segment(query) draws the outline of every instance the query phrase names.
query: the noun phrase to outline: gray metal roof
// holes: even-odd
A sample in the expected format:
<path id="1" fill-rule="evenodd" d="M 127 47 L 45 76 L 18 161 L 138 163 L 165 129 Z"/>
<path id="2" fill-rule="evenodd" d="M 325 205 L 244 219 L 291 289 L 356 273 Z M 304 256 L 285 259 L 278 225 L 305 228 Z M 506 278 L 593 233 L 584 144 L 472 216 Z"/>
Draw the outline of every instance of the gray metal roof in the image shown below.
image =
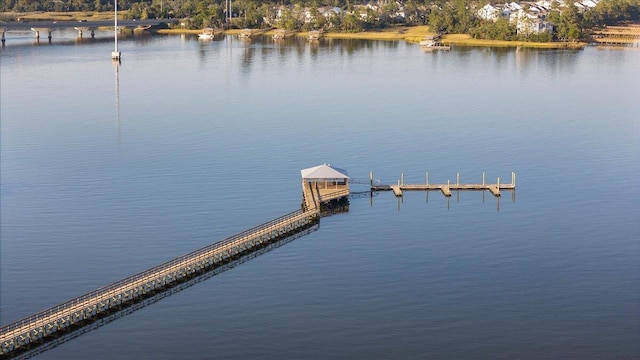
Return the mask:
<path id="1" fill-rule="evenodd" d="M 325 164 L 301 170 L 301 174 L 303 179 L 347 179 L 349 178 L 346 171 L 329 165 L 325 163 Z"/>

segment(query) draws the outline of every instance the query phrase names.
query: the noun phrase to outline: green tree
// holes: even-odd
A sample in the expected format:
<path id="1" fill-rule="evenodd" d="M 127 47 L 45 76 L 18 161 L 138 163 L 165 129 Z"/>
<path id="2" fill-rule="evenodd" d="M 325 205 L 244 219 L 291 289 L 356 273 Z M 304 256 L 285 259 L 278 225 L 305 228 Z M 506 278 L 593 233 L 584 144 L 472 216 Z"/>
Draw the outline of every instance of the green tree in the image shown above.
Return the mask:
<path id="1" fill-rule="evenodd" d="M 363 26 L 361 21 L 352 13 L 349 13 L 344 16 L 342 23 L 342 28 L 344 31 L 351 32 L 359 32 L 363 30 Z"/>

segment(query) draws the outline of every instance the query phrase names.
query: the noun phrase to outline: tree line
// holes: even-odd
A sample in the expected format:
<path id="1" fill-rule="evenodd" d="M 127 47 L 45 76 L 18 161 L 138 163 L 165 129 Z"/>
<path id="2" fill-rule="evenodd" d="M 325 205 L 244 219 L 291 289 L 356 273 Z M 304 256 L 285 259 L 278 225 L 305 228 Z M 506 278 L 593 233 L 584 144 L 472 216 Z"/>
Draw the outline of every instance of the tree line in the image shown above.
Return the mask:
<path id="1" fill-rule="evenodd" d="M 582 39 L 586 29 L 625 22 L 640 22 L 640 0 L 601 0 L 595 8 L 582 12 L 569 1 L 570 6 L 560 7 L 556 1 L 545 20 L 553 24 L 553 30 L 534 34 L 517 34 L 516 25 L 503 18 L 493 21 L 480 19 L 477 15 L 477 10 L 486 4 L 488 0 L 407 0 L 402 2 L 404 16 L 394 16 L 401 5 L 398 1 L 379 0 L 377 9 L 368 8 L 364 14 L 354 11 L 365 0 L 282 0 L 232 0 L 229 9 L 227 0 L 116 0 L 124 18 L 182 18 L 182 23 L 191 28 L 214 27 L 262 28 L 275 26 L 289 30 L 307 30 L 322 29 L 338 31 L 353 32 L 389 27 L 396 24 L 413 25 L 429 25 L 433 31 L 444 33 L 467 33 L 476 38 L 508 40 L 557 41 Z M 0 0 L 0 12 L 24 12 L 113 11 L 113 0 Z M 321 7 L 339 8 L 341 15 L 325 17 L 317 11 Z M 309 9 L 311 21 L 304 21 L 301 15 L 304 9 Z M 276 23 L 276 9 L 282 9 Z"/>

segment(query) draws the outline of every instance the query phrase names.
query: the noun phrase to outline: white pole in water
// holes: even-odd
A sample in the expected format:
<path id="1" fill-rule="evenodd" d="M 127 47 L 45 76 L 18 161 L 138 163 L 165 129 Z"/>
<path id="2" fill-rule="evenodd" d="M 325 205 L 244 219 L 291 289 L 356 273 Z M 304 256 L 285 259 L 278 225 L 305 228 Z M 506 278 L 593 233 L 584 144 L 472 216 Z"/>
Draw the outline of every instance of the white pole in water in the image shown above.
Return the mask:
<path id="1" fill-rule="evenodd" d="M 112 59 L 115 60 L 120 60 L 120 53 L 118 50 L 118 34 L 117 13 L 117 1 L 119 0 L 114 0 L 114 8 L 115 18 L 114 23 L 115 49 L 113 53 L 112 51 Z"/>

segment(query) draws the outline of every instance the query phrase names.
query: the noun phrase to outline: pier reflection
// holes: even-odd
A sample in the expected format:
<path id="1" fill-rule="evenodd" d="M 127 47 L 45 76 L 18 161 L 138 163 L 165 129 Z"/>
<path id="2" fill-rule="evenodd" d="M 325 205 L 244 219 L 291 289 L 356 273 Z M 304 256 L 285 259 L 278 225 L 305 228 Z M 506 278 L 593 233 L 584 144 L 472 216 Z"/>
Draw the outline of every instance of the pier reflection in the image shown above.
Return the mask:
<path id="1" fill-rule="evenodd" d="M 465 192 L 474 193 L 480 192 L 483 194 L 481 198 L 483 205 L 486 201 L 486 194 L 489 190 L 473 190 L 471 191 L 465 190 Z M 378 196 L 380 192 L 378 191 L 372 191 L 368 192 L 370 200 L 370 206 L 373 207 L 373 198 Z M 438 196 L 439 198 L 443 198 L 446 202 L 446 207 L 448 210 L 451 209 L 451 196 Z M 432 191 L 440 193 L 442 191 L 436 190 L 422 190 L 426 192 L 425 201 L 426 204 L 429 204 L 430 200 L 430 194 Z M 510 197 L 511 203 L 515 203 L 515 189 L 509 190 L 503 190 L 501 191 L 510 193 Z M 404 196 L 397 196 L 397 210 L 400 211 L 401 210 L 401 206 L 404 202 Z M 500 206 L 501 196 L 494 196 L 490 196 L 495 199 L 496 203 L 496 212 L 500 212 Z M 456 191 L 456 199 L 455 203 L 461 203 L 460 195 L 461 191 Z M 433 200 L 430 201 L 433 203 Z"/>
<path id="2" fill-rule="evenodd" d="M 116 59 L 113 59 L 114 72 L 115 82 L 115 92 L 114 96 L 115 96 L 114 102 L 115 108 L 115 118 L 116 122 L 117 138 L 119 144 L 120 142 L 120 112 L 119 89 L 119 74 L 120 58 Z"/>

